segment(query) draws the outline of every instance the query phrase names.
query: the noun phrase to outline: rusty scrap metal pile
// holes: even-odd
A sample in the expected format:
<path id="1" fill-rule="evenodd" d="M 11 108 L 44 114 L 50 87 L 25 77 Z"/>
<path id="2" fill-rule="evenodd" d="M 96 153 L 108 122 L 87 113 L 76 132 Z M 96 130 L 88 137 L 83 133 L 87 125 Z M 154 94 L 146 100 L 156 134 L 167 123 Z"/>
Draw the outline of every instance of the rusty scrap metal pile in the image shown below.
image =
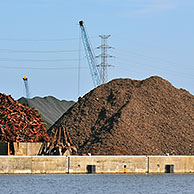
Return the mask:
<path id="1" fill-rule="evenodd" d="M 45 124 L 36 110 L 32 108 L 23 105 L 16 101 L 9 95 L 1 94 L 0 92 L 0 142 L 47 142 L 49 141 L 49 137 L 46 130 Z"/>

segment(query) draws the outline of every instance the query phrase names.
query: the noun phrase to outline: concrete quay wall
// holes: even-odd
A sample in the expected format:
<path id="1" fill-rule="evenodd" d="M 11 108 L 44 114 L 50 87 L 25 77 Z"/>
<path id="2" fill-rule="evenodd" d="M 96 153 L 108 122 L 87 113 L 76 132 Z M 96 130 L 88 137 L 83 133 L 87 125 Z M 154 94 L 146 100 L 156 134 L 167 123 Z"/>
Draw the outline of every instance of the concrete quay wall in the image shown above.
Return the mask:
<path id="1" fill-rule="evenodd" d="M 141 174 L 148 173 L 165 173 L 169 166 L 174 168 L 169 168 L 175 173 L 194 173 L 194 156 L 0 156 L 0 174 L 79 174 L 88 173 L 88 167 L 94 167 L 96 173 L 114 173 L 112 174 L 121 173 Z"/>

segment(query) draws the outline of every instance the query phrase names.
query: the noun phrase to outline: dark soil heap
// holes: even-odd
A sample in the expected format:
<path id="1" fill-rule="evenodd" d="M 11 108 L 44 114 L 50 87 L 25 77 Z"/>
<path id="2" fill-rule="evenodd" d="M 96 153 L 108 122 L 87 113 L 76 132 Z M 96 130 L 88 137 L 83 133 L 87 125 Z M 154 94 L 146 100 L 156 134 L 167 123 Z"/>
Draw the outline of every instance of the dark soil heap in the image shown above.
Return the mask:
<path id="1" fill-rule="evenodd" d="M 141 81 L 126 79 L 117 79 L 98 87 L 87 94 L 82 98 L 59 119 L 49 130 L 50 135 L 54 136 L 56 130 L 62 127 L 68 129 L 72 142 L 77 148 L 79 154 L 85 154 L 90 153 L 96 155 L 164 155 L 168 154 L 173 155 L 194 155 L 194 97 L 188 92 L 182 89 L 175 89 L 168 81 L 156 76 Z"/>
<path id="2" fill-rule="evenodd" d="M 45 142 L 49 141 L 49 137 L 46 130 L 45 123 L 44 123 L 36 110 L 23 105 L 16 101 L 10 96 L 5 95 L 0 93 L 0 142 Z"/>

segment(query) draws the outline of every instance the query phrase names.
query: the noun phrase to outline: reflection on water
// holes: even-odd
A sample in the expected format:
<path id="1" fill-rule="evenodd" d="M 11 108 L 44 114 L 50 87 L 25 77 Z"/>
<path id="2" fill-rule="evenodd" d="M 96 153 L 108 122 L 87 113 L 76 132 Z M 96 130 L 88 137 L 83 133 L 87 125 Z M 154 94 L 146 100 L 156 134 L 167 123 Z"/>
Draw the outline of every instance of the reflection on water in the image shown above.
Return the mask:
<path id="1" fill-rule="evenodd" d="M 7 193 L 14 194 L 38 194 L 36 193 L 45 194 L 65 193 L 72 194 L 92 194 L 90 193 L 98 194 L 102 194 L 139 193 L 147 193 L 151 194 L 166 193 L 194 193 L 194 175 L 190 174 L 184 175 L 164 174 L 162 175 L 0 175 L 0 193 L 7 194 Z"/>

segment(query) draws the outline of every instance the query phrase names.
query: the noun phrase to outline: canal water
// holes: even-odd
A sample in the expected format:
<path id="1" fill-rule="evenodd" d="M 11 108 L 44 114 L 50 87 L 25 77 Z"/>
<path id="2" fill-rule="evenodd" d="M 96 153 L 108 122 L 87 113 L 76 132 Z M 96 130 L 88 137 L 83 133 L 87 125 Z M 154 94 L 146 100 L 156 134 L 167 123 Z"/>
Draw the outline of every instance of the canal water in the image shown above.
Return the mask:
<path id="1" fill-rule="evenodd" d="M 194 193 L 194 175 L 190 174 L 184 175 L 166 174 L 161 175 L 0 175 L 0 193 L 5 194 L 66 194 L 64 193 L 71 194 L 131 194 L 137 193 L 142 194 L 157 194 L 164 193 L 175 194 L 179 193 L 181 194 Z"/>

